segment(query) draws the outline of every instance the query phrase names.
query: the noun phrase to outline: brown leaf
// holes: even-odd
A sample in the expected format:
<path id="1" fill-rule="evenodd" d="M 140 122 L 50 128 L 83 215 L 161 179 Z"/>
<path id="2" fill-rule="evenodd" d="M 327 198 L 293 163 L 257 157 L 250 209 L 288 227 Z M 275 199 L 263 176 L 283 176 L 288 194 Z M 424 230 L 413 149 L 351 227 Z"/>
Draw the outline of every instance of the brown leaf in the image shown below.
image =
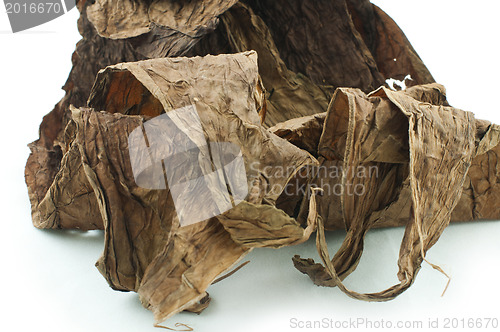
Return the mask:
<path id="1" fill-rule="evenodd" d="M 326 286 L 338 286 L 351 297 L 372 301 L 380 301 L 392 299 L 408 288 L 413 282 L 427 251 L 436 243 L 444 229 L 449 223 L 454 209 L 460 200 L 467 175 L 476 153 L 481 152 L 480 145 L 487 149 L 495 148 L 497 132 L 494 128 L 487 136 L 491 144 L 478 141 L 478 122 L 471 113 L 450 107 L 423 103 L 411 97 L 426 95 L 430 87 L 426 86 L 419 92 L 417 87 L 407 93 L 397 92 L 382 88 L 367 96 L 355 89 L 338 89 L 330 106 L 318 150 L 327 158 L 337 159 L 341 155 L 343 163 L 342 184 L 345 190 L 340 197 L 347 236 L 334 258 L 330 260 L 324 236 L 322 221 L 318 222 L 317 247 L 324 266 L 317 264 L 312 260 L 294 257 L 294 264 L 302 272 L 308 274 L 316 284 Z M 340 281 L 355 269 L 363 250 L 363 238 L 368 230 L 384 219 L 395 204 L 399 210 L 409 206 L 409 214 L 398 263 L 400 284 L 378 293 L 362 294 L 347 289 Z M 348 187 L 363 186 L 364 190 L 353 194 L 348 192 Z M 360 173 L 361 168 L 365 170 L 375 166 L 377 173 Z M 437 265 L 430 265 L 444 273 Z M 387 139 L 394 142 L 386 145 Z M 440 94 L 444 89 L 436 89 Z M 404 161 L 404 151 L 408 153 Z"/>
<path id="2" fill-rule="evenodd" d="M 73 109 L 73 116 L 75 137 L 71 145 L 80 154 L 65 154 L 63 158 L 81 165 L 81 169 L 95 196 L 105 230 L 105 245 L 103 254 L 96 265 L 113 289 L 138 292 L 144 305 L 153 311 L 157 321 L 161 321 L 182 310 L 200 311 L 207 305 L 198 303 L 206 296 L 206 289 L 217 277 L 232 268 L 250 249 L 238 239 L 237 233 L 262 241 L 262 245 L 273 246 L 287 237 L 287 244 L 300 243 L 308 238 L 315 226 L 315 217 L 306 229 L 272 206 L 260 203 L 273 204 L 291 178 L 304 166 L 317 163 L 312 156 L 266 130 L 261 126 L 258 111 L 265 101 L 259 90 L 260 84 L 255 51 L 232 55 L 210 56 L 202 58 L 166 58 L 111 66 L 100 72 L 88 103 L 96 109 L 110 109 L 115 113 L 101 112 L 90 109 Z M 185 211 L 178 209 L 173 199 L 171 185 L 159 190 L 139 186 L 129 145 L 131 134 L 136 128 L 146 128 L 153 114 L 179 114 L 177 125 L 198 148 L 206 144 L 183 126 L 184 121 L 189 124 L 192 119 L 182 117 L 176 110 L 191 105 L 197 112 L 203 129 L 202 140 L 232 143 L 240 147 L 246 170 L 245 180 L 249 189 L 247 199 L 253 203 L 242 202 L 229 212 L 232 219 L 221 224 L 216 217 L 181 227 L 179 214 Z M 212 196 L 201 193 L 186 207 L 196 214 Z M 272 211 L 262 215 L 262 219 L 251 219 L 237 211 L 250 206 L 255 212 Z M 194 176 L 197 168 L 185 163 L 185 167 L 172 169 L 185 176 Z M 213 196 L 218 194 L 218 188 L 210 187 Z M 166 138 L 172 132 L 159 130 Z M 128 109 L 139 115 L 126 115 Z M 70 204 L 67 208 L 73 211 L 77 207 Z M 250 231 L 247 226 L 252 223 L 256 224 Z M 69 170 L 63 167 L 58 174 Z M 270 230 L 264 226 L 274 224 Z"/>

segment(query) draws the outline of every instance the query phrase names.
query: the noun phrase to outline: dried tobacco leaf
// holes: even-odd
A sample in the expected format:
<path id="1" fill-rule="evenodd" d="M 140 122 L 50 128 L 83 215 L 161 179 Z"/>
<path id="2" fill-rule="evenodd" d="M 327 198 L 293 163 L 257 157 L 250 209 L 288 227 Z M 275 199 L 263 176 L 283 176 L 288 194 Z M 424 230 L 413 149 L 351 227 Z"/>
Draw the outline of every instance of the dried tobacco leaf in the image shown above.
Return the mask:
<path id="1" fill-rule="evenodd" d="M 64 87 L 66 95 L 43 120 L 40 126 L 40 139 L 30 144 L 31 153 L 25 172 L 35 226 L 41 228 L 70 228 L 93 229 L 102 227 L 94 218 L 76 220 L 61 214 L 52 214 L 51 209 L 38 207 L 44 199 L 51 200 L 49 188 L 53 182 L 68 144 L 64 141 L 64 129 L 71 118 L 69 104 L 79 107 L 85 106 L 97 71 L 110 65 L 156 57 L 231 53 L 254 49 L 258 50 L 260 71 L 267 92 L 268 106 L 266 125 L 270 126 L 293 118 L 326 111 L 334 87 L 358 87 L 367 92 L 379 86 L 385 78 L 411 74 L 413 78 L 412 84 L 433 82 L 432 78 L 396 24 L 385 14 L 366 0 L 342 2 L 322 3 L 311 1 L 289 3 L 282 1 L 247 1 L 257 14 L 242 3 L 231 1 L 192 1 L 181 4 L 172 0 L 160 1 L 101 0 L 96 2 L 80 1 L 76 5 L 81 14 L 78 25 L 83 38 L 78 44 L 72 58 L 73 68 Z M 316 40 L 321 52 L 310 54 L 310 40 Z M 326 16 L 328 24 L 316 30 L 317 19 Z M 178 16 L 172 16 L 168 10 L 174 8 L 178 11 Z M 304 24 L 291 26 L 286 22 L 299 22 Z M 352 50 L 342 43 L 349 40 Z M 392 61 L 397 54 L 398 62 Z M 297 30 L 297 26 L 307 27 Z M 88 205 L 96 205 L 95 200 Z M 45 220 L 50 214 L 52 219 Z M 39 214 L 40 209 L 47 210 Z"/>
<path id="2" fill-rule="evenodd" d="M 248 6 L 238 3 L 221 17 L 231 52 L 239 52 L 247 50 L 255 50 L 259 56 L 259 70 L 264 86 L 268 92 L 265 125 L 270 126 L 288 119 L 317 113 L 325 111 L 329 101 L 330 96 L 306 77 L 296 74 L 287 68 L 282 60 L 271 35 L 266 25 Z"/>
<path id="3" fill-rule="evenodd" d="M 413 85 L 435 81 L 400 29 L 383 11 L 366 0 L 331 1 L 190 1 L 100 0 L 79 2 L 81 40 L 73 56 L 73 69 L 65 86 L 66 95 L 44 119 L 40 127 L 40 139 L 30 144 L 31 153 L 25 169 L 34 225 L 41 228 L 105 229 L 105 250 L 96 265 L 113 289 L 138 292 L 143 304 L 154 312 L 157 323 L 183 310 L 200 313 L 211 302 L 206 289 L 254 247 L 279 247 L 305 242 L 317 227 L 317 246 L 323 265 L 310 260 L 294 256 L 294 265 L 319 285 L 337 286 L 354 298 L 378 301 L 392 299 L 411 285 L 427 252 L 438 239 L 450 220 L 500 219 L 499 127 L 448 105 L 444 88 L 436 84 L 416 86 L 397 93 L 384 88 L 365 95 L 383 84 L 386 78 L 402 79 L 410 73 Z M 341 281 L 356 268 L 362 253 L 364 236 L 370 228 L 406 224 L 399 260 L 399 284 L 379 293 L 361 294 L 348 290 Z M 347 236 L 340 250 L 330 261 L 323 229 L 346 228 Z M 179 185 L 205 183 L 194 197 L 179 192 Z M 244 177 L 235 182 L 224 167 L 229 163 L 244 170 Z M 232 55 L 197 57 L 204 54 L 236 53 Z M 322 172 L 325 168 L 337 170 L 337 175 Z M 186 55 L 190 58 L 163 58 Z"/>
<path id="4" fill-rule="evenodd" d="M 65 136 L 65 129 L 72 116 L 68 108 L 71 104 L 77 107 L 85 106 L 97 72 L 104 67 L 121 62 L 140 60 L 144 58 L 137 54 L 128 42 L 119 40 L 112 40 L 99 37 L 92 25 L 87 18 L 86 11 L 90 2 L 78 2 L 78 8 L 81 14 L 78 24 L 79 30 L 83 38 L 78 43 L 72 58 L 73 67 L 63 88 L 67 93 L 53 110 L 44 117 L 39 130 L 40 138 L 29 145 L 31 152 L 25 168 L 25 177 L 32 210 L 33 223 L 37 228 L 97 229 L 102 229 L 102 220 L 96 217 L 96 208 L 97 202 L 93 196 L 84 193 L 90 193 L 88 185 L 75 180 L 70 184 L 74 188 L 68 188 L 64 194 L 68 203 L 72 199 L 81 200 L 81 213 L 72 216 L 62 213 L 54 213 L 52 200 L 58 201 L 52 197 L 53 193 L 49 189 L 53 184 L 62 162 L 62 156 L 68 151 L 70 144 L 69 138 Z M 71 172 L 77 172 L 77 166 L 73 166 Z"/>
<path id="5" fill-rule="evenodd" d="M 148 13 L 149 7 L 147 2 L 137 1 L 120 1 L 98 0 L 86 10 L 90 22 L 93 24 L 100 36 L 112 39 L 121 39 L 133 37 L 143 34 L 150 31 L 150 22 Z"/>
<path id="6" fill-rule="evenodd" d="M 346 2 L 354 24 L 377 64 L 377 68 L 384 78 L 393 78 L 399 80 L 403 80 L 408 74 L 412 77 L 406 84 L 408 86 L 426 84 L 435 82 L 433 77 L 408 40 L 403 32 L 398 26 L 382 9 L 366 0 L 347 0 Z"/>
<path id="7" fill-rule="evenodd" d="M 271 205 L 261 206 L 262 201 L 272 205 L 292 176 L 304 166 L 317 163 L 313 157 L 263 128 L 258 113 L 265 102 L 258 73 L 256 52 L 248 52 L 232 55 L 208 56 L 201 58 L 168 58 L 121 64 L 109 67 L 99 73 L 88 103 L 97 110 L 111 108 L 115 113 L 95 111 L 91 109 L 73 109 L 74 135 L 71 146 L 80 153 L 67 153 L 63 158 L 79 164 L 96 197 L 105 232 L 105 246 L 103 254 L 96 265 L 113 289 L 138 292 L 144 305 L 153 311 L 158 322 L 182 310 L 198 311 L 203 308 L 200 301 L 207 296 L 205 290 L 218 276 L 238 262 L 251 248 L 263 246 L 277 247 L 301 242 L 307 239 L 315 227 L 314 206 L 306 229 Z M 187 140 L 200 148 L 195 157 L 202 169 L 203 143 L 183 123 L 191 123 L 192 118 L 183 118 L 186 105 L 196 109 L 203 128 L 202 137 L 207 142 L 227 142 L 239 146 L 244 161 L 249 203 L 243 202 L 226 214 L 180 228 L 180 212 L 173 201 L 171 181 L 164 190 L 139 186 L 130 144 L 133 130 L 140 128 L 146 132 L 151 145 L 151 131 L 159 125 L 149 115 L 158 112 L 180 118 L 176 124 Z M 196 212 L 211 197 L 200 193 L 195 202 L 188 207 Z M 181 168 L 183 174 L 196 175 L 197 166 Z M 160 139 L 166 142 L 172 131 L 160 131 Z M 132 97 L 137 90 L 122 89 L 123 85 L 136 88 L 143 99 Z M 183 146 L 166 144 L 176 149 L 168 153 L 182 152 Z M 256 240 L 243 244 L 239 234 Z M 264 221 L 273 228 L 264 229 L 258 221 Z M 124 115 L 132 108 L 134 115 Z M 210 186 L 215 196 L 218 189 Z M 69 171 L 63 167 L 58 174 Z M 78 208 L 69 204 L 67 209 Z"/>
<path id="8" fill-rule="evenodd" d="M 296 118 L 279 123 L 268 129 L 278 136 L 287 140 L 298 147 L 307 151 L 317 157 L 317 153 L 319 142 L 323 128 L 324 121 L 326 116 L 326 112 L 314 114 L 314 115 Z"/>
<path id="9" fill-rule="evenodd" d="M 407 85 L 425 84 L 435 81 L 403 33 L 392 19 L 380 9 L 366 0 L 330 1 L 302 0 L 285 0 L 263 1 L 245 0 L 263 20 L 270 30 L 282 58 L 289 69 L 307 76 L 316 84 L 337 87 L 356 87 L 367 93 L 379 87 L 388 78 L 402 79 L 409 73 L 413 80 Z"/>
<path id="10" fill-rule="evenodd" d="M 137 52 L 148 58 L 153 58 L 183 55 L 206 34 L 214 30 L 218 23 L 218 17 L 237 2 L 237 0 L 223 1 L 219 0 L 189 1 L 180 2 L 176 1 L 164 1 L 104 0 L 100 0 L 88 8 L 88 18 L 94 25 L 101 37 L 113 39 L 130 39 Z"/>
<path id="11" fill-rule="evenodd" d="M 301 73 L 311 79 L 315 84 L 330 85 L 336 87 L 343 86 L 358 87 L 365 91 L 371 91 L 384 83 L 384 77 L 378 72 L 376 63 L 354 26 L 350 17 L 345 1 L 280 0 L 276 1 L 247 1 L 269 27 L 282 57 L 289 68 L 296 73 Z"/>
<path id="12" fill-rule="evenodd" d="M 434 244 L 450 221 L 454 209 L 461 201 L 463 188 L 472 185 L 466 182 L 474 158 L 481 158 L 486 150 L 495 155 L 498 148 L 498 127 L 476 120 L 471 113 L 443 105 L 446 100 L 441 98 L 445 91 L 441 86 L 414 87 L 410 92 L 396 92 L 382 88 L 367 96 L 357 89 L 338 89 L 328 111 L 318 149 L 322 160 L 340 161 L 342 165 L 341 184 L 345 191 L 339 196 L 347 235 L 340 249 L 330 263 L 322 229 L 318 234 L 318 251 L 326 268 L 310 259 L 294 258 L 294 264 L 302 272 L 308 274 L 316 284 L 326 286 L 338 286 L 350 296 L 361 299 L 378 301 L 392 299 L 411 285 L 427 252 Z M 406 230 L 400 252 L 398 277 L 401 283 L 382 292 L 370 294 L 361 294 L 348 290 L 341 284 L 341 280 L 354 270 L 362 254 L 364 237 L 367 231 L 378 224 L 387 222 L 394 214 L 407 219 Z M 321 188 L 331 188 L 323 184 L 320 171 L 312 182 Z M 499 201 L 490 207 L 494 217 L 499 218 Z M 347 189 L 357 187 L 365 189 L 354 194 Z M 435 101 L 435 105 L 414 98 Z M 340 203 L 333 199 L 324 203 Z M 377 171 L 370 174 L 370 169 Z"/>
<path id="13" fill-rule="evenodd" d="M 320 186 L 325 186 L 334 189 L 324 192 L 318 199 L 318 210 L 327 230 L 345 229 L 340 199 L 341 191 L 337 188 L 341 185 L 343 157 L 337 153 L 333 156 L 334 150 L 321 146 L 322 152 L 318 152 L 326 113 L 294 119 L 279 124 L 269 129 L 274 133 L 288 140 L 295 145 L 305 149 L 315 156 L 319 156 L 321 167 L 308 170 L 316 179 L 310 184 Z M 498 193 L 496 182 L 500 175 L 496 165 L 498 150 L 498 126 L 483 120 L 476 120 L 476 139 L 480 147 L 476 157 L 474 157 L 466 179 L 460 201 L 453 211 L 451 221 L 467 221 L 485 219 L 500 219 L 500 210 L 497 203 Z M 371 216 L 379 220 L 371 227 L 389 227 L 406 225 L 409 219 L 411 203 L 410 199 L 409 182 L 406 175 L 401 172 L 402 182 L 401 193 L 397 201 L 392 203 L 381 215 Z M 411 87 L 401 93 L 419 101 L 435 105 L 449 106 L 446 97 L 446 92 L 443 86 L 438 84 L 429 84 Z M 286 211 L 291 211 L 290 215 L 297 217 L 301 223 L 305 220 L 307 213 L 307 204 L 303 204 L 302 209 L 298 210 L 301 199 L 287 197 L 283 194 L 278 200 L 277 206 Z M 331 124 L 326 128 L 323 138 L 323 142 L 332 140 L 333 131 L 328 129 L 334 125 L 335 119 L 331 116 Z M 291 186 L 307 186 L 306 182 L 296 179 L 287 184 Z M 373 155 L 382 149 L 378 147 L 373 149 Z M 290 200 L 296 205 L 291 207 L 286 205 Z M 402 142 L 391 142 L 394 146 L 401 145 Z M 341 142 L 345 141 L 346 133 L 342 134 Z M 404 155 L 409 147 L 402 147 Z M 342 143 L 339 151 L 343 150 Z M 401 156 L 396 159 L 405 159 Z M 397 161 L 394 157 L 392 162 Z"/>

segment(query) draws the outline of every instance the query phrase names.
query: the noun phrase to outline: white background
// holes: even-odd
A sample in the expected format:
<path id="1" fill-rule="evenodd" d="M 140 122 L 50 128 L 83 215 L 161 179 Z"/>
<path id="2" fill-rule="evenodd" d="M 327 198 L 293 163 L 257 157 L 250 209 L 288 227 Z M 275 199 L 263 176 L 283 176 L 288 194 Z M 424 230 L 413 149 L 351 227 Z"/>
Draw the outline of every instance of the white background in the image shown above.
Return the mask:
<path id="1" fill-rule="evenodd" d="M 58 19 L 25 32 L 11 34 L 4 7 L 0 6 L 0 76 L 1 194 L 2 228 L 0 246 L 1 270 L 0 277 L 1 297 L 0 324 L 3 331 L 154 331 L 152 314 L 141 306 L 136 293 L 123 293 L 112 291 L 93 265 L 103 249 L 103 237 L 100 232 L 48 231 L 37 230 L 31 225 L 30 208 L 24 180 L 24 167 L 29 151 L 26 145 L 37 138 L 38 127 L 43 117 L 63 95 L 62 87 L 71 68 L 71 55 L 79 38 L 76 25 L 78 12 L 74 10 Z M 448 226 L 438 244 L 428 253 L 428 259 L 444 268 L 453 277 L 445 297 L 440 296 L 447 281 L 441 274 L 424 264 L 415 284 L 397 299 L 384 303 L 366 303 L 350 299 L 338 290 L 318 287 L 293 267 L 291 257 L 296 254 L 317 259 L 314 242 L 278 250 L 264 249 L 256 250 L 247 257 L 252 262 L 232 277 L 208 289 L 213 299 L 208 309 L 200 315 L 182 313 L 166 321 L 165 325 L 172 326 L 177 322 L 186 323 L 198 331 L 298 331 L 290 327 L 290 319 L 319 320 L 325 318 L 339 320 L 366 318 L 375 321 L 391 321 L 421 320 L 426 328 L 429 319 L 462 318 L 500 318 L 498 299 L 500 295 L 500 222 L 477 222 Z M 500 1 L 423 1 L 379 0 L 375 2 L 397 21 L 438 82 L 446 85 L 451 105 L 474 112 L 477 117 L 500 123 L 500 113 L 497 86 L 500 71 L 498 66 Z M 353 290 L 369 292 L 381 290 L 396 283 L 397 259 L 403 228 L 371 231 L 367 236 L 365 253 L 358 268 L 345 282 Z M 328 235 L 332 255 L 343 240 L 343 232 Z"/>

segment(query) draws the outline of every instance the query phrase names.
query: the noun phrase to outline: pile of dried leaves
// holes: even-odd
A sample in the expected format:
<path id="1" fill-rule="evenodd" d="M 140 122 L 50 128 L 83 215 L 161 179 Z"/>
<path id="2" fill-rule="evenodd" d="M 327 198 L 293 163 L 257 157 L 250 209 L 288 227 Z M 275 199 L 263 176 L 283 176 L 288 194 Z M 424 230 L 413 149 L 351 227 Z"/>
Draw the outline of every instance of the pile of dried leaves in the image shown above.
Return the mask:
<path id="1" fill-rule="evenodd" d="M 314 0 L 191 0 L 100 0 L 77 2 L 81 15 L 78 25 L 82 37 L 73 56 L 73 68 L 64 87 L 66 95 L 42 121 L 39 140 L 33 142 L 25 171 L 34 225 L 39 228 L 105 230 L 105 249 L 96 266 L 113 289 L 138 292 L 143 305 L 154 312 L 157 323 L 183 310 L 200 312 L 210 304 L 206 288 L 234 266 L 254 247 L 281 247 L 305 242 L 315 230 L 321 263 L 295 256 L 293 265 L 319 286 L 337 286 L 351 297 L 375 301 L 390 300 L 411 286 L 429 248 L 434 245 L 450 221 L 500 219 L 500 126 L 474 118 L 473 114 L 448 105 L 444 87 L 437 84 L 398 26 L 381 10 L 367 0 L 318 1 Z M 223 142 L 237 147 L 246 178 L 225 188 L 206 182 L 198 195 L 180 210 L 174 199 L 179 197 L 170 177 L 161 187 L 139 185 L 133 157 L 159 142 L 170 142 L 158 160 L 173 154 L 182 158 L 168 160 L 177 183 L 209 174 L 217 164 L 212 143 Z M 379 293 L 362 294 L 346 289 L 341 281 L 355 269 L 362 254 L 364 236 L 370 228 L 406 225 L 398 262 L 400 283 Z M 181 222 L 181 216 L 199 217 L 214 197 L 226 197 L 231 208 L 213 214 L 201 222 Z M 339 251 L 330 259 L 323 231 L 344 228 L 348 233 Z M 130 147 L 135 129 L 156 139 L 136 151 Z M 402 79 L 410 74 L 407 90 L 396 91 L 383 87 L 386 78 Z M 168 115 L 171 125 L 187 144 L 179 147 L 173 135 L 158 124 L 162 115 Z M 155 167 L 146 164 L 143 176 L 152 176 Z M 166 177 L 164 165 L 156 175 Z"/>

